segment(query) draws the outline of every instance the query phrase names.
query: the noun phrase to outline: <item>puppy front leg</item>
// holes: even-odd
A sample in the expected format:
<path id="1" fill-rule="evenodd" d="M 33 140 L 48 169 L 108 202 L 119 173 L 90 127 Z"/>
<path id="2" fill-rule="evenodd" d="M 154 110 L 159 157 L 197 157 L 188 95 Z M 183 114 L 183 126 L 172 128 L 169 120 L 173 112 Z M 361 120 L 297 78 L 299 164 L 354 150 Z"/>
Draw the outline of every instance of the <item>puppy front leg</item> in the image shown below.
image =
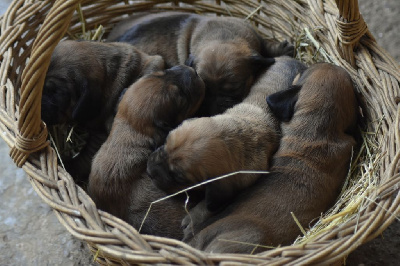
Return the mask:
<path id="1" fill-rule="evenodd" d="M 73 178 L 76 183 L 81 186 L 85 189 L 88 183 L 88 179 L 91 169 L 92 161 L 95 155 L 107 138 L 107 133 L 103 132 L 99 132 L 91 132 L 86 144 L 79 154 L 71 160 L 65 162 L 64 165 L 67 171 Z"/>

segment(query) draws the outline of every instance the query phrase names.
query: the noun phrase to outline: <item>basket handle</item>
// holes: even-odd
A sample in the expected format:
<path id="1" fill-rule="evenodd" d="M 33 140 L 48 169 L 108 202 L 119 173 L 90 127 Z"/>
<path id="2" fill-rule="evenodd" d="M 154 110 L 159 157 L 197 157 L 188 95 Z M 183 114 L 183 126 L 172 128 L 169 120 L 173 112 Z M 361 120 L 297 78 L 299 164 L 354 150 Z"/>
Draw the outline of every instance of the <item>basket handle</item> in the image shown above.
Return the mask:
<path id="1" fill-rule="evenodd" d="M 58 43 L 65 34 L 69 26 L 69 22 L 77 6 L 82 1 L 78 0 L 57 0 L 47 15 L 41 27 L 33 44 L 30 59 L 22 73 L 21 97 L 19 104 L 20 113 L 17 125 L 17 129 L 15 143 L 10 152 L 10 155 L 18 167 L 22 167 L 25 162 L 31 153 L 38 151 L 44 148 L 48 145 L 47 136 L 48 134 L 46 126 L 41 120 L 41 107 L 42 89 L 52 53 Z"/>
<path id="2" fill-rule="evenodd" d="M 372 36 L 369 32 L 366 24 L 359 11 L 358 0 L 335 0 L 337 6 L 339 11 L 339 17 L 335 20 L 336 26 L 338 30 L 338 37 L 336 42 L 338 49 L 341 53 L 342 57 L 354 67 L 356 66 L 354 54 L 354 48 L 358 45 L 360 38 L 366 34 L 366 33 Z"/>

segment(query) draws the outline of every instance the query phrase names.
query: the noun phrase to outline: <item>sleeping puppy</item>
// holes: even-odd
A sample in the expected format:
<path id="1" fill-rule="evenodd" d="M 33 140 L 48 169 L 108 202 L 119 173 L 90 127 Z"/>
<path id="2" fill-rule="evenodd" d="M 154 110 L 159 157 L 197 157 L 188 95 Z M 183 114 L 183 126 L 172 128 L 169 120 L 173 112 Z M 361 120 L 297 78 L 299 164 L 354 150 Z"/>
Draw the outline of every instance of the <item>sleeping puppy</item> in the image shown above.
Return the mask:
<path id="1" fill-rule="evenodd" d="M 138 229 L 151 203 L 152 202 L 167 195 L 154 186 L 151 180 L 146 174 L 146 167 L 148 155 L 164 142 L 169 131 L 180 124 L 183 120 L 193 115 L 200 105 L 204 97 L 205 89 L 204 83 L 194 70 L 187 66 L 176 66 L 163 72 L 157 72 L 145 76 L 129 87 L 121 101 L 109 136 L 94 158 L 89 180 L 88 192 L 98 207 L 128 222 Z M 180 224 L 185 212 L 182 202 L 174 198 L 155 204 L 152 208 L 140 233 L 170 237 L 179 239 L 183 236 Z"/>
<path id="2" fill-rule="evenodd" d="M 41 113 L 43 121 L 48 125 L 71 123 L 77 124 L 89 132 L 90 136 L 87 145 L 81 152 L 79 156 L 70 161 L 66 161 L 67 170 L 76 180 L 85 181 L 90 171 L 90 164 L 93 156 L 105 139 L 108 134 L 121 92 L 141 76 L 154 71 L 164 69 L 164 62 L 160 56 L 150 56 L 140 51 L 131 45 L 120 43 L 105 43 L 85 41 L 72 41 L 68 40 L 58 43 L 52 55 L 50 65 L 46 75 L 41 106 Z"/>
<path id="3" fill-rule="evenodd" d="M 293 55 L 295 49 L 286 42 L 280 43 L 265 42 L 250 24 L 241 19 L 230 17 L 208 17 L 194 14 L 178 12 L 164 12 L 155 14 L 147 13 L 140 13 L 117 25 L 110 34 L 108 40 L 113 41 L 128 42 L 138 47 L 148 54 L 158 54 L 162 56 L 168 66 L 186 63 L 190 66 L 194 67 L 204 81 L 207 89 L 205 99 L 198 113 L 199 116 L 208 116 L 218 114 L 238 103 L 246 96 L 257 75 L 267 67 L 274 63 L 273 57 L 281 55 Z"/>
<path id="4" fill-rule="evenodd" d="M 292 211 L 302 226 L 306 227 L 323 212 L 332 206 L 340 192 L 340 189 L 348 171 L 352 150 L 356 143 L 353 136 L 356 126 L 356 101 L 351 78 L 346 71 L 339 67 L 325 63 L 312 65 L 289 90 L 270 95 L 267 100 L 271 110 L 281 118 L 282 110 L 289 108 L 294 104 L 294 113 L 291 121 L 282 123 L 282 137 L 280 146 L 271 163 L 271 173 L 258 179 L 254 185 L 241 193 L 226 209 L 204 221 L 194 227 L 195 236 L 185 238 L 193 247 L 209 252 L 220 253 L 250 253 L 259 245 L 278 246 L 292 243 L 301 232 L 291 215 Z M 191 219 L 203 218 L 205 213 L 195 213 Z M 256 253 L 262 250 L 258 247 Z"/>
<path id="5" fill-rule="evenodd" d="M 276 63 L 265 72 L 252 87 L 250 93 L 243 102 L 227 110 L 223 114 L 211 117 L 206 117 L 188 120 L 169 134 L 165 144 L 150 156 L 147 166 L 147 171 L 154 182 L 159 188 L 170 193 L 215 177 L 242 170 L 264 171 L 269 168 L 269 160 L 278 148 L 280 138 L 279 129 L 279 123 L 272 114 L 265 100 L 266 96 L 284 89 L 291 85 L 296 75 L 302 72 L 306 67 L 300 62 L 288 57 L 281 57 L 276 59 Z M 239 174 L 208 184 L 205 190 L 205 204 L 210 212 L 214 212 L 223 207 L 241 190 L 253 184 L 260 175 L 252 174 Z"/>
<path id="6" fill-rule="evenodd" d="M 59 43 L 52 54 L 50 65 L 46 75 L 45 84 L 43 89 L 42 106 L 42 119 L 48 125 L 60 124 L 73 121 L 83 125 L 88 128 L 106 127 L 104 121 L 110 122 L 111 118 L 115 112 L 116 104 L 123 89 L 128 87 L 142 75 L 164 69 L 164 62 L 160 56 L 149 56 L 131 45 L 122 43 L 107 43 L 84 41 L 75 41 L 67 40 Z"/>

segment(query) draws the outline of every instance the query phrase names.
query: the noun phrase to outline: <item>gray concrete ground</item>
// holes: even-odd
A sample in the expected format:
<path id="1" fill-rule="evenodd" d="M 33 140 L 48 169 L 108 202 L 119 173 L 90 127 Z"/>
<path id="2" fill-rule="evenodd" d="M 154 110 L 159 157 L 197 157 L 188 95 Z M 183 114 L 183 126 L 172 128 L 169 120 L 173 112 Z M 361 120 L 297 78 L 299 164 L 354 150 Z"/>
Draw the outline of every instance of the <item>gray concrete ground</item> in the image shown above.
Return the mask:
<path id="1" fill-rule="evenodd" d="M 59 222 L 49 206 L 38 197 L 30 184 L 26 175 L 22 170 L 15 167 L 8 155 L 9 149 L 5 143 L 0 140 L 0 265 L 92 265 L 92 256 L 85 244 L 71 236 Z M 379 44 L 386 49 L 400 63 L 400 0 L 385 0 L 381 1 L 367 0 L 359 0 L 362 14 Z M 365 244 L 350 255 L 347 260 L 347 265 L 400 265 L 400 222 L 395 222 L 383 233 L 382 237 Z M 3 14 L 11 1 L 7 0 L 0 0 L 0 14 Z"/>

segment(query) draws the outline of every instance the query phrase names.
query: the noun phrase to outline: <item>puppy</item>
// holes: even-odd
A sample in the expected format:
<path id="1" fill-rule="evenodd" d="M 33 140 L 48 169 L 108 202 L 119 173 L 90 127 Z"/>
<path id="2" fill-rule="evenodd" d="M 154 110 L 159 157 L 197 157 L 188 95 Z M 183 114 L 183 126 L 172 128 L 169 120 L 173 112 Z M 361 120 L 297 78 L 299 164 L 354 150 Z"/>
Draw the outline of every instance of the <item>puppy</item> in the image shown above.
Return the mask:
<path id="1" fill-rule="evenodd" d="M 145 76 L 129 87 L 121 101 L 109 136 L 94 158 L 89 180 L 88 192 L 96 204 L 98 208 L 117 216 L 138 228 L 143 220 L 151 202 L 166 196 L 166 194 L 154 186 L 151 180 L 146 174 L 146 166 L 148 155 L 164 142 L 168 132 L 194 113 L 198 108 L 204 98 L 205 88 L 204 83 L 194 70 L 187 66 L 177 66 L 162 72 L 157 72 Z M 182 202 L 175 199 L 169 199 L 156 204 L 152 208 L 140 233 L 164 236 L 178 239 L 182 237 L 180 223 L 185 213 Z"/>
<path id="2" fill-rule="evenodd" d="M 272 114 L 265 100 L 266 96 L 281 90 L 290 86 L 296 76 L 306 68 L 302 63 L 288 57 L 276 58 L 276 63 L 267 70 L 252 87 L 250 93 L 243 102 L 229 109 L 221 115 L 188 120 L 168 135 L 166 143 L 150 156 L 147 166 L 147 171 L 158 187 L 170 193 L 215 177 L 242 170 L 257 170 L 264 171 L 269 168 L 269 160 L 278 148 L 280 138 L 279 133 L 279 123 Z M 205 196 L 206 204 L 200 206 L 207 206 L 209 211 L 214 212 L 221 208 L 228 202 L 241 190 L 253 184 L 260 175 L 250 174 L 238 174 L 206 185 Z"/>
<path id="3" fill-rule="evenodd" d="M 143 75 L 158 70 L 164 69 L 164 62 L 160 56 L 150 56 L 140 51 L 131 45 L 122 43 L 106 43 L 83 41 L 67 41 L 59 42 L 52 55 L 50 65 L 46 75 L 41 106 L 41 113 L 43 121 L 48 125 L 71 123 L 77 124 L 89 132 L 90 136 L 86 146 L 77 157 L 70 161 L 65 161 L 68 170 L 72 176 L 81 181 L 86 180 L 89 173 L 91 160 L 107 136 L 111 126 L 118 100 L 122 91 Z"/>
<path id="4" fill-rule="evenodd" d="M 205 99 L 198 113 L 199 116 L 208 116 L 218 114 L 238 103 L 246 96 L 257 75 L 264 69 L 274 63 L 273 57 L 286 54 L 293 55 L 295 49 L 286 42 L 280 43 L 265 42 L 250 24 L 241 19 L 230 17 L 208 17 L 194 14 L 178 12 L 165 12 L 156 14 L 142 13 L 120 23 L 110 34 L 108 41 L 128 42 L 138 47 L 149 54 L 158 54 L 163 57 L 167 65 L 171 66 L 185 63 L 195 68 L 204 81 L 207 89 Z"/>
<path id="5" fill-rule="evenodd" d="M 270 245 L 274 246 L 290 244 L 301 233 L 291 214 L 293 212 L 302 226 L 306 227 L 313 219 L 317 218 L 333 204 L 339 193 L 346 176 L 351 157 L 352 147 L 356 144 L 353 136 L 356 126 L 356 110 L 357 104 L 350 76 L 342 68 L 325 63 L 312 66 L 302 74 L 296 84 L 288 90 L 268 96 L 268 104 L 273 112 L 280 117 L 281 111 L 294 105 L 294 113 L 291 121 L 282 123 L 282 137 L 278 151 L 273 157 L 269 174 L 257 180 L 255 184 L 243 192 L 224 210 L 194 226 L 195 235 L 186 239 L 193 247 L 209 252 L 220 253 L 252 253 L 257 245 Z M 193 219 L 202 218 L 202 213 L 197 213 Z M 262 250 L 258 247 L 256 253 Z"/>

